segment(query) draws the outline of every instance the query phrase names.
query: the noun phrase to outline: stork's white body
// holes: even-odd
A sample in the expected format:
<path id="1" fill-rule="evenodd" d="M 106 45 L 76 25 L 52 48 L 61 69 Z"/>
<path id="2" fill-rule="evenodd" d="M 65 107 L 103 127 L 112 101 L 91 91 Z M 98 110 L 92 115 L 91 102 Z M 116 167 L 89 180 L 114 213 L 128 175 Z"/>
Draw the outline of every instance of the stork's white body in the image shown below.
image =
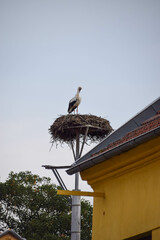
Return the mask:
<path id="1" fill-rule="evenodd" d="M 75 97 L 72 98 L 69 102 L 68 113 L 69 113 L 73 112 L 77 107 L 77 114 L 78 112 L 78 107 L 81 102 L 81 99 L 80 94 L 79 94 L 82 88 L 80 87 L 78 87 L 77 92 L 75 96 Z"/>

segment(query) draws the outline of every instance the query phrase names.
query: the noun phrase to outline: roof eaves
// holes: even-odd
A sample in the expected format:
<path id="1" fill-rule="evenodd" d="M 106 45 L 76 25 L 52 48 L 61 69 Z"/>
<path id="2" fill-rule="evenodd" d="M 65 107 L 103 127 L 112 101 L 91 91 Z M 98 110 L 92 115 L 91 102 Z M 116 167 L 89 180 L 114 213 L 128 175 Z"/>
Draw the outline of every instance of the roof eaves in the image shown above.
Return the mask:
<path id="1" fill-rule="evenodd" d="M 134 117 L 129 120 L 119 128 L 113 132 L 108 136 L 101 142 L 95 147 L 92 149 L 79 159 L 78 160 L 76 164 L 78 164 L 87 160 L 94 154 L 100 151 L 113 142 L 121 138 L 129 132 L 132 131 L 138 127 L 142 125 L 141 124 L 149 118 L 155 115 L 160 108 L 160 97 L 159 97 L 149 105 L 142 110 L 141 112 L 137 113 Z"/>
<path id="2" fill-rule="evenodd" d="M 94 166 L 115 156 L 118 155 L 122 154 L 122 153 L 127 151 L 155 137 L 160 136 L 160 126 L 156 128 L 139 136 L 135 137 L 135 138 L 130 140 L 109 150 L 98 155 L 99 156 L 94 156 L 82 162 L 75 164 L 70 168 L 66 171 L 69 175 L 71 175 L 77 172 L 80 172 Z"/>

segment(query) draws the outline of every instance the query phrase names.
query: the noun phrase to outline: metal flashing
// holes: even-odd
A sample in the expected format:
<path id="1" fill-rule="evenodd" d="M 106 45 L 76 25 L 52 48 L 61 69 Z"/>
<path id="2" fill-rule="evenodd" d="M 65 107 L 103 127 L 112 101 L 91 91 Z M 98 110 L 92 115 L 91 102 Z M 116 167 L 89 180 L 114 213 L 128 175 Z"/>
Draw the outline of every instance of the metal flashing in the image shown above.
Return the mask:
<path id="1" fill-rule="evenodd" d="M 106 150 L 106 152 L 100 153 L 96 156 L 97 155 L 93 156 L 95 153 L 99 152 L 103 149 L 104 149 L 111 143 L 112 143 L 126 135 L 128 133 L 140 127 L 143 122 L 152 117 L 160 110 L 160 97 L 150 105 L 143 110 L 130 120 L 106 138 L 89 152 L 79 159 L 77 160 L 76 164 L 72 165 L 66 172 L 70 175 L 76 173 L 74 172 L 82 171 L 99 163 L 105 161 L 105 160 L 123 152 L 127 151 L 136 146 L 152 138 L 160 135 L 160 127 L 158 127 L 142 134 L 132 139 L 112 148 L 111 150 Z"/>
<path id="2" fill-rule="evenodd" d="M 121 138 L 126 134 L 131 131 L 132 131 L 141 125 L 144 121 L 153 116 L 160 110 L 160 97 L 153 102 L 141 111 L 134 116 L 134 117 L 129 120 L 119 128 L 113 132 L 103 140 L 97 146 L 92 149 L 87 153 L 83 156 L 77 160 L 77 163 L 83 162 L 84 161 L 89 158 L 90 158 L 90 156 L 97 152 L 98 152 L 106 147 L 111 143 Z"/>
<path id="3" fill-rule="evenodd" d="M 117 147 L 114 148 L 97 156 L 91 158 L 87 160 L 82 163 L 77 164 L 66 171 L 69 175 L 71 175 L 77 172 L 80 172 L 94 166 L 95 165 L 107 160 L 117 155 L 119 155 L 137 146 L 138 145 L 143 143 L 155 137 L 160 136 L 160 127 L 158 127 L 155 131 L 155 129 L 140 136 L 136 137 L 136 138 L 122 144 Z"/>

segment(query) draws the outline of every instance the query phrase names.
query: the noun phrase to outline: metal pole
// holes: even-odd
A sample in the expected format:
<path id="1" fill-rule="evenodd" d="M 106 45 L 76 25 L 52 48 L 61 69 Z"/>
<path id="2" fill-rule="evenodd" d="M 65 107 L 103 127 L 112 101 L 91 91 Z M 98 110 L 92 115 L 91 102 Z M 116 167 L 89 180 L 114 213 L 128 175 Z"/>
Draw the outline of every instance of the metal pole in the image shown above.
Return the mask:
<path id="1" fill-rule="evenodd" d="M 71 229 L 71 240 L 80 240 L 81 224 L 81 209 L 80 196 L 72 196 L 72 212 Z M 77 130 L 76 141 L 76 159 L 74 160 L 78 160 L 80 152 L 79 154 L 80 149 L 79 144 L 80 144 L 79 137 L 79 133 Z M 75 190 L 78 191 L 79 189 L 79 173 L 76 173 L 75 176 Z"/>

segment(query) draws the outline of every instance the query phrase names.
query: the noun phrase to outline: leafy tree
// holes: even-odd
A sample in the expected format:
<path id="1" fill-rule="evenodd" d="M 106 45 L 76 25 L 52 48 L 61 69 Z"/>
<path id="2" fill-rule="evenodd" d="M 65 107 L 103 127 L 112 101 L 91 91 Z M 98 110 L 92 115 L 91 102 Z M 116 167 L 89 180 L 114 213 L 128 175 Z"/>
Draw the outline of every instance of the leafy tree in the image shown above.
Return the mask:
<path id="1" fill-rule="evenodd" d="M 41 239 L 46 240 L 66 240 L 70 239 L 70 233 L 71 211 L 70 203 L 66 197 L 57 195 L 57 189 L 61 188 L 52 184 L 49 178 L 42 178 L 37 175 L 34 175 L 30 172 L 21 172 L 17 174 L 12 172 L 11 171 L 8 178 L 5 183 L 0 182 L 0 225 L 2 229 L 11 228 L 24 237 L 28 240 L 37 240 Z M 82 240 L 90 240 L 91 236 L 92 220 L 91 222 L 92 214 L 92 207 L 89 202 L 82 200 Z"/>
<path id="2" fill-rule="evenodd" d="M 82 230 L 81 235 L 81 239 L 84 240 L 91 240 L 92 236 L 92 210 L 93 210 L 91 205 L 90 205 L 89 201 L 82 200 L 81 203 L 81 228 Z"/>

